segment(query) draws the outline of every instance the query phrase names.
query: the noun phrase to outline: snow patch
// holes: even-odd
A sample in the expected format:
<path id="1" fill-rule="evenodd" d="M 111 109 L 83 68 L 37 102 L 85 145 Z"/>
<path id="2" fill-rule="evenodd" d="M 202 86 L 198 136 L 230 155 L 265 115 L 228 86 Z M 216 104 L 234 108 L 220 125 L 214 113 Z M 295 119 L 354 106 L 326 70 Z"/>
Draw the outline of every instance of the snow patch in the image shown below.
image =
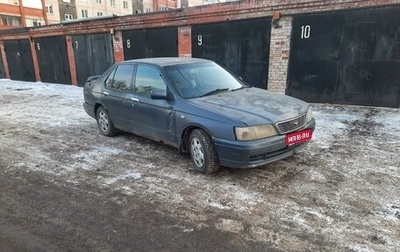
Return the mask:
<path id="1" fill-rule="evenodd" d="M 120 180 L 124 180 L 129 179 L 137 180 L 142 178 L 142 174 L 134 171 L 130 171 L 130 172 L 122 174 L 119 175 L 114 177 L 108 178 L 103 179 L 103 183 L 107 185 L 110 185 L 115 183 Z M 132 191 L 132 189 L 124 186 L 125 187 L 120 187 L 123 189 L 128 191 Z"/>

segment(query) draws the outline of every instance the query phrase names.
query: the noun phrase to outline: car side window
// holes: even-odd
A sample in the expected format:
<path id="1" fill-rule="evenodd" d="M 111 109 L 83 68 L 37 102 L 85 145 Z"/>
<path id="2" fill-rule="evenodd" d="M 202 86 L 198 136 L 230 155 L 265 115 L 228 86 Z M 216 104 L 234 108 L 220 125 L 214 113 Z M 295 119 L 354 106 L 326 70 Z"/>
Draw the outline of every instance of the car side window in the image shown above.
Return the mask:
<path id="1" fill-rule="evenodd" d="M 111 88 L 113 80 L 116 70 L 116 67 L 108 76 L 105 82 L 105 86 L 109 88 Z"/>
<path id="2" fill-rule="evenodd" d="M 131 88 L 131 83 L 133 75 L 134 70 L 134 66 L 132 65 L 119 65 L 109 76 L 106 81 L 105 85 L 110 88 L 122 90 L 130 90 Z"/>
<path id="3" fill-rule="evenodd" d="M 166 90 L 166 85 L 160 73 L 156 68 L 149 66 L 143 65 L 139 65 L 137 69 L 135 85 L 135 92 L 139 94 L 141 94 L 150 95 L 151 91 L 156 89 L 161 90 Z"/>

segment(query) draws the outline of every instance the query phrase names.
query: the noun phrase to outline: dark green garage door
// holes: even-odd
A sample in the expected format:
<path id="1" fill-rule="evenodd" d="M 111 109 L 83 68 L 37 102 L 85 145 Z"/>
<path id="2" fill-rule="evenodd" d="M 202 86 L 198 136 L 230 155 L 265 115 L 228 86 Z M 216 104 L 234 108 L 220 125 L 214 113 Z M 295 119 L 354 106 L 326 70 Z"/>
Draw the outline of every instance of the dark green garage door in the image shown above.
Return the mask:
<path id="1" fill-rule="evenodd" d="M 400 77 L 400 30 L 399 7 L 356 10 L 334 13 L 297 16 L 293 20 L 293 25 L 287 94 L 312 102 L 327 102 L 331 103 L 399 107 Z"/>
<path id="2" fill-rule="evenodd" d="M 210 59 L 215 61 L 240 77 L 250 84 L 257 87 L 267 89 L 270 41 L 271 18 L 262 18 L 256 19 L 199 25 L 192 26 L 192 56 L 194 57 Z"/>

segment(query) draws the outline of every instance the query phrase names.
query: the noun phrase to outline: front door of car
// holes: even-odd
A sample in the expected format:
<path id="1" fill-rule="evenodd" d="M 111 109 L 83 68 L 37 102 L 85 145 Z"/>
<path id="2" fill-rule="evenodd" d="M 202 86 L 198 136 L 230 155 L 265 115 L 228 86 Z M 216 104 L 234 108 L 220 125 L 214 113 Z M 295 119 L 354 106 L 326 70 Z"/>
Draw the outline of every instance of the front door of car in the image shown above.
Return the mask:
<path id="1" fill-rule="evenodd" d="M 129 131 L 131 130 L 130 120 L 129 119 L 133 113 L 134 108 L 134 104 L 132 90 L 132 83 L 134 71 L 134 65 L 130 64 L 123 64 L 116 67 L 111 73 L 106 80 L 102 92 L 102 100 L 111 120 L 115 127 Z"/>
<path id="2" fill-rule="evenodd" d="M 170 144 L 174 145 L 176 144 L 175 131 L 175 112 L 173 106 L 173 101 L 165 98 L 155 99 L 151 97 L 151 92 L 157 92 L 158 94 L 167 93 L 167 86 L 160 72 L 157 68 L 147 65 L 138 65 L 135 77 L 134 86 L 134 92 L 138 100 L 135 105 L 134 121 L 135 132 L 140 135 Z"/>

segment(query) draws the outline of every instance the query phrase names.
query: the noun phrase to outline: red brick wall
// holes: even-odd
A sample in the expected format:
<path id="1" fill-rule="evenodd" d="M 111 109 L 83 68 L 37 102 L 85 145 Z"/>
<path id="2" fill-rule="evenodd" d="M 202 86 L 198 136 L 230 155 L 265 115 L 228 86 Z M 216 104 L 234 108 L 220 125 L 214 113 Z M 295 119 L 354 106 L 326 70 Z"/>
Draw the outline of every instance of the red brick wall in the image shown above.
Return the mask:
<path id="1" fill-rule="evenodd" d="M 9 79 L 10 77 L 8 64 L 4 48 L 4 44 L 1 40 L 0 42 L 0 48 L 1 56 L 0 60 L 2 60 L 5 74 L 5 77 Z"/>
<path id="2" fill-rule="evenodd" d="M 179 57 L 191 57 L 191 51 L 192 53 L 191 46 L 191 27 L 189 26 L 178 27 L 178 53 Z"/>
<path id="3" fill-rule="evenodd" d="M 39 64 L 37 55 L 36 51 L 36 47 L 35 43 L 33 39 L 30 39 L 30 46 L 32 55 L 33 63 L 35 74 L 36 79 L 37 81 L 41 81 L 40 72 Z"/>
<path id="4" fill-rule="evenodd" d="M 76 85 L 78 84 L 77 77 L 75 60 L 74 49 L 73 41 L 71 36 L 66 36 L 67 55 L 68 55 L 69 61 L 70 70 L 71 84 Z"/>
<path id="5" fill-rule="evenodd" d="M 123 43 L 122 32 L 120 31 L 116 31 L 114 34 L 113 38 L 114 54 L 114 62 L 116 62 L 116 63 L 124 60 Z"/>
<path id="6" fill-rule="evenodd" d="M 163 6 L 174 9 L 174 8 L 178 7 L 176 5 L 176 1 L 166 0 L 158 0 L 157 2 L 157 6 Z"/>

